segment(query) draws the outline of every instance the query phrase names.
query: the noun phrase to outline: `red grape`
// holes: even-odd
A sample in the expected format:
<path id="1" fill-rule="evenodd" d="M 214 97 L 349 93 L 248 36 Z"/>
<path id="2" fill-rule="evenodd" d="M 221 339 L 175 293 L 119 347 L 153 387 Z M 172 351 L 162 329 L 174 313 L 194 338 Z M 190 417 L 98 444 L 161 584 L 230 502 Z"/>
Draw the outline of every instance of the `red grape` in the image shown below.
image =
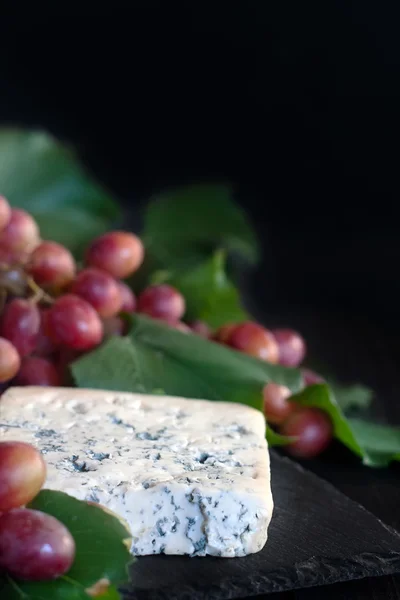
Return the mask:
<path id="1" fill-rule="evenodd" d="M 103 335 L 103 327 L 99 316 L 92 306 L 83 299 L 78 296 L 71 294 L 66 294 L 55 301 L 48 311 L 46 326 L 46 332 L 54 343 L 67 346 L 67 347 L 78 350 L 88 350 L 96 346 L 101 342 Z"/>
<path id="2" fill-rule="evenodd" d="M 296 405 L 288 400 L 291 395 L 290 389 L 284 386 L 271 382 L 264 386 L 263 393 L 264 407 L 264 411 L 267 421 L 272 424 L 282 424 L 292 412 L 296 409 Z"/>
<path id="3" fill-rule="evenodd" d="M 123 282 L 119 282 L 119 288 L 122 301 L 122 304 L 120 309 L 122 312 L 126 312 L 130 313 L 136 311 L 136 298 L 133 292 L 129 286 Z"/>
<path id="4" fill-rule="evenodd" d="M 46 333 L 48 329 L 47 325 L 48 309 L 40 309 L 40 326 L 38 336 L 36 343 L 36 347 L 33 353 L 38 356 L 47 357 L 51 355 L 56 351 L 57 347 L 52 341 Z"/>
<path id="5" fill-rule="evenodd" d="M 15 379 L 15 385 L 25 386 L 29 385 L 36 386 L 61 386 L 61 378 L 58 371 L 53 363 L 49 360 L 45 358 L 36 356 L 31 356 L 23 359 L 20 369 Z"/>
<path id="6" fill-rule="evenodd" d="M 144 313 L 154 318 L 157 318 L 171 322 L 180 320 L 185 312 L 185 300 L 178 290 L 167 284 L 154 285 L 147 288 L 139 295 L 137 309 L 139 313 Z"/>
<path id="7" fill-rule="evenodd" d="M 0 337 L 0 382 L 3 383 L 13 378 L 17 373 L 20 367 L 20 357 L 14 345 L 8 340 L 4 338 Z"/>
<path id="8" fill-rule="evenodd" d="M 6 265 L 4 266 L 12 265 L 16 264 L 13 251 L 12 251 L 8 248 L 2 244 L 0 244 L 0 265 Z"/>
<path id="9" fill-rule="evenodd" d="M 303 385 L 306 387 L 310 385 L 318 384 L 321 383 L 325 383 L 325 380 L 319 375 L 313 371 L 309 369 L 301 369 L 302 377 L 303 375 Z"/>
<path id="10" fill-rule="evenodd" d="M 20 298 L 16 298 L 6 305 L 2 317 L 0 331 L 2 336 L 12 342 L 21 357 L 29 355 L 35 349 L 39 333 L 40 325 L 40 314 L 37 305 L 28 300 Z"/>
<path id="11" fill-rule="evenodd" d="M 75 557 L 75 543 L 73 537 L 65 526 L 53 516 L 39 511 L 23 508 L 17 508 L 0 516 L 0 567 L 17 579 L 32 581 L 50 580 L 55 579 L 68 572 L 72 565 Z"/>
<path id="12" fill-rule="evenodd" d="M 113 316 L 118 313 L 121 307 L 122 299 L 118 283 L 113 277 L 103 270 L 96 268 L 86 268 L 79 273 L 70 288 L 70 292 L 85 299 L 98 313 L 101 316 L 105 318 Z"/>
<path id="13" fill-rule="evenodd" d="M 229 323 L 222 326 L 215 332 L 214 337 L 215 341 L 217 341 L 221 343 L 226 344 L 228 343 L 232 333 L 238 326 L 238 324 L 233 324 Z"/>
<path id="14" fill-rule="evenodd" d="M 60 289 L 66 286 L 74 278 L 76 269 L 74 258 L 67 248 L 55 242 L 49 241 L 44 241 L 35 248 L 31 255 L 27 269 L 29 273 L 38 284 L 45 287 L 50 287 L 54 289 Z"/>
<path id="15" fill-rule="evenodd" d="M 17 250 L 13 250 L 9 248 L 0 242 L 0 265 L 11 266 L 20 265 L 24 265 L 27 261 L 29 257 L 29 254 L 23 251 Z"/>
<path id="16" fill-rule="evenodd" d="M 29 502 L 37 495 L 45 481 L 46 475 L 46 466 L 41 454 L 37 449 L 30 445 L 22 442 L 12 441 L 0 442 L 0 513 L 19 507 Z"/>
<path id="17" fill-rule="evenodd" d="M 277 363 L 279 359 L 279 351 L 278 346 L 272 333 L 260 325 L 252 322 L 246 322 L 237 326 L 229 336 L 228 344 L 236 349 L 265 361 L 272 363 Z"/>
<path id="18" fill-rule="evenodd" d="M 5 197 L 0 195 L 0 232 L 6 227 L 10 220 L 11 216 L 11 208 L 6 198 Z"/>
<path id="19" fill-rule="evenodd" d="M 122 336 L 125 330 L 125 322 L 121 317 L 117 316 L 113 316 L 103 320 L 104 335 L 107 336 L 113 335 L 117 335 Z"/>
<path id="20" fill-rule="evenodd" d="M 119 279 L 123 279 L 130 276 L 139 268 L 143 261 L 144 255 L 144 249 L 141 240 L 134 234 L 122 231 L 114 231 L 105 234 L 94 240 L 89 247 L 86 254 L 86 265 L 96 267 L 105 270 L 114 277 Z"/>
<path id="21" fill-rule="evenodd" d="M 291 455 L 302 458 L 311 458 L 319 454 L 329 446 L 333 436 L 333 427 L 331 421 L 326 413 L 316 408 L 306 407 L 297 407 L 296 411 L 291 414 L 281 427 L 279 432 L 283 435 L 291 437 L 296 437 L 297 439 L 287 446 L 287 450 Z"/>
<path id="22" fill-rule="evenodd" d="M 190 324 L 190 327 L 193 332 L 205 338 L 210 338 L 211 336 L 211 330 L 207 323 L 204 323 L 206 322 L 200 320 L 196 320 Z"/>
<path id="23" fill-rule="evenodd" d="M 40 237 L 38 225 L 31 215 L 24 211 L 19 209 L 12 209 L 9 222 L 0 234 L 0 244 L 3 246 L 8 248 L 13 251 L 25 250 L 28 251 L 34 248 L 40 242 Z"/>
<path id="24" fill-rule="evenodd" d="M 303 337 L 297 332 L 291 329 L 276 329 L 272 330 L 279 347 L 279 364 L 288 367 L 297 367 L 304 359 L 306 352 L 306 346 Z"/>

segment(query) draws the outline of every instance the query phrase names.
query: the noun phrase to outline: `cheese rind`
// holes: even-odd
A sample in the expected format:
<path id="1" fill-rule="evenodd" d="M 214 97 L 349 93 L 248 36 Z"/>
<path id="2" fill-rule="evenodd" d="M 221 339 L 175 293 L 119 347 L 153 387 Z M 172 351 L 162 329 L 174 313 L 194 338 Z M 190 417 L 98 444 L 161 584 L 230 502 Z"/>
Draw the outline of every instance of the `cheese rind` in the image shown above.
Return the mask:
<path id="1" fill-rule="evenodd" d="M 227 557 L 242 556 L 261 550 L 267 539 L 267 530 L 272 515 L 273 503 L 270 485 L 269 455 L 265 435 L 265 422 L 262 413 L 240 404 L 82 389 L 21 387 L 8 390 L 0 400 L 0 441 L 17 440 L 33 444 L 42 451 L 48 466 L 46 488 L 63 491 L 79 499 L 98 502 L 120 515 L 128 522 L 132 533 L 132 554 L 139 555 L 162 553 L 198 556 L 210 555 Z"/>

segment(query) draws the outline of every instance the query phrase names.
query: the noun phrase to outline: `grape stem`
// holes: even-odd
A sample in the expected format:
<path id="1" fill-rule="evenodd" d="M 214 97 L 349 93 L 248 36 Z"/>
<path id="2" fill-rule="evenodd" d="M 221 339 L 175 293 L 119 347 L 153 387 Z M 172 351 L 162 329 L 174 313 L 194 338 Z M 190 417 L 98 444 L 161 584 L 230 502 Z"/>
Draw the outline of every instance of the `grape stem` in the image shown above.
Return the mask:
<path id="1" fill-rule="evenodd" d="M 32 277 L 26 274 L 21 267 L 14 267 L 10 265 L 6 265 L 0 264 L 0 315 L 3 311 L 7 301 L 8 294 L 19 297 L 26 297 L 27 290 L 33 294 L 30 299 L 31 302 L 35 304 L 42 302 L 52 305 L 54 303 L 54 299 L 37 284 Z"/>
<path id="2" fill-rule="evenodd" d="M 6 290 L 2 289 L 0 291 L 0 314 L 2 313 L 6 303 L 7 298 L 7 294 Z"/>
<path id="3" fill-rule="evenodd" d="M 28 286 L 33 293 L 33 296 L 29 299 L 34 303 L 45 302 L 49 304 L 54 304 L 54 299 L 41 288 L 35 282 L 31 277 L 27 277 L 27 282 Z"/>

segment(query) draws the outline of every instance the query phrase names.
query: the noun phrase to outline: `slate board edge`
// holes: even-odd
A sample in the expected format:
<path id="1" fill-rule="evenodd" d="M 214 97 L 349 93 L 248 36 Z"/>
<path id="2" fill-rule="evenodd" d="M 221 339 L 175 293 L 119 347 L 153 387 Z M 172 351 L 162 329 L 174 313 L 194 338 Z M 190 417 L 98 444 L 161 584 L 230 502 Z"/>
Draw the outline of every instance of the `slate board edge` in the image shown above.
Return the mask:
<path id="1" fill-rule="evenodd" d="M 269 573 L 264 579 L 253 586 L 250 594 L 243 589 L 243 583 L 240 578 L 222 581 L 220 586 L 198 588 L 194 589 L 189 585 L 186 590 L 181 584 L 178 589 L 171 587 L 158 590 L 141 590 L 129 591 L 125 588 L 120 589 L 124 599 L 138 600 L 232 600 L 247 597 L 254 597 L 259 595 L 313 587 L 360 579 L 370 576 L 378 576 L 391 575 L 400 572 L 400 553 L 394 552 L 389 554 L 378 555 L 370 553 L 363 553 L 347 560 L 337 559 L 337 566 L 332 558 L 314 557 L 302 563 L 295 564 L 291 571 L 284 569 Z M 322 570 L 325 576 L 324 582 L 318 582 Z M 351 578 L 348 571 L 352 571 Z"/>

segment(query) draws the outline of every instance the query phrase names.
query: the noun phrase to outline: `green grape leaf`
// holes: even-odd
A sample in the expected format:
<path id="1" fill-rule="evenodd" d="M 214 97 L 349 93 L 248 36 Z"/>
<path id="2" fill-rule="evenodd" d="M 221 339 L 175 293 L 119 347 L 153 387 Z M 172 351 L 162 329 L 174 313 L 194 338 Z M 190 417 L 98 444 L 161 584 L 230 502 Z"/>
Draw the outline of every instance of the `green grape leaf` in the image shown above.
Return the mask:
<path id="1" fill-rule="evenodd" d="M 104 600 L 120 600 L 116 587 L 128 580 L 128 564 L 133 561 L 128 549 L 130 533 L 118 518 L 100 508 L 78 500 L 61 492 L 42 490 L 36 498 L 29 504 L 29 508 L 42 511 L 55 517 L 66 526 L 74 538 L 76 545 L 76 554 L 73 566 L 66 575 L 52 581 L 36 582 L 17 581 L 7 576 L 0 577 L 0 597 L 9 600 L 87 600 L 94 597 Z M 110 582 L 110 587 L 97 597 L 88 593 L 101 579 Z"/>
<path id="2" fill-rule="evenodd" d="M 266 436 L 268 443 L 270 447 L 277 446 L 284 446 L 288 445 L 296 439 L 292 437 L 282 435 L 278 433 L 274 430 L 267 424 Z"/>
<path id="3" fill-rule="evenodd" d="M 369 388 L 360 384 L 348 385 L 346 386 L 334 383 L 328 380 L 328 382 L 341 409 L 345 412 L 355 409 L 364 410 L 368 408 L 371 404 L 373 399 L 373 391 Z"/>
<path id="4" fill-rule="evenodd" d="M 107 192 L 84 172 L 72 150 L 66 147 L 45 132 L 3 128 L 0 131 L 0 191 L 10 202 L 12 206 L 26 210 L 33 215 L 39 225 L 43 239 L 51 239 L 65 245 L 78 254 L 92 238 L 106 231 L 119 218 L 119 208 Z"/>
<path id="5" fill-rule="evenodd" d="M 194 268 L 183 273 L 179 273 L 174 276 L 167 271 L 159 271 L 153 274 L 152 283 L 162 283 L 166 282 L 178 289 L 183 295 L 186 301 L 186 310 L 185 317 L 188 322 L 199 319 L 209 324 L 213 329 L 231 322 L 242 322 L 251 318 L 242 306 L 239 291 L 226 275 L 225 266 L 226 258 L 225 251 L 217 251 L 211 258 Z"/>
<path id="6" fill-rule="evenodd" d="M 349 421 L 350 426 L 358 442 L 367 454 L 365 461 L 371 466 L 387 466 L 391 461 L 400 461 L 400 427 L 395 427 L 374 423 L 357 418 L 351 418 Z"/>
<path id="7" fill-rule="evenodd" d="M 142 358 L 131 338 L 112 336 L 97 349 L 70 364 L 70 370 L 73 378 L 79 387 L 84 387 L 96 389 L 108 389 L 116 391 L 130 391 L 140 393 L 153 393 L 153 389 L 163 389 L 156 385 L 147 387 L 147 381 L 142 384 L 143 374 L 141 364 Z"/>
<path id="8" fill-rule="evenodd" d="M 252 263 L 257 263 L 259 256 L 259 250 L 257 238 L 245 214 L 235 203 L 232 198 L 232 191 L 228 185 L 206 184 L 199 184 L 167 191 L 152 199 L 148 205 L 145 213 L 143 238 L 148 251 L 161 268 L 166 268 L 174 271 L 189 268 L 202 263 L 217 249 L 223 248 L 238 253 Z"/>
<path id="9" fill-rule="evenodd" d="M 78 387 L 117 390 L 152 394 L 154 390 L 163 390 L 165 394 L 193 398 L 239 402 L 262 410 L 262 387 L 270 381 L 285 385 L 294 391 L 300 390 L 301 376 L 299 371 L 269 364 L 193 334 L 186 334 L 171 328 L 157 321 L 142 316 L 134 315 L 128 317 L 131 327 L 128 337 L 109 340 L 100 348 L 74 362 L 71 367 L 73 377 Z"/>

